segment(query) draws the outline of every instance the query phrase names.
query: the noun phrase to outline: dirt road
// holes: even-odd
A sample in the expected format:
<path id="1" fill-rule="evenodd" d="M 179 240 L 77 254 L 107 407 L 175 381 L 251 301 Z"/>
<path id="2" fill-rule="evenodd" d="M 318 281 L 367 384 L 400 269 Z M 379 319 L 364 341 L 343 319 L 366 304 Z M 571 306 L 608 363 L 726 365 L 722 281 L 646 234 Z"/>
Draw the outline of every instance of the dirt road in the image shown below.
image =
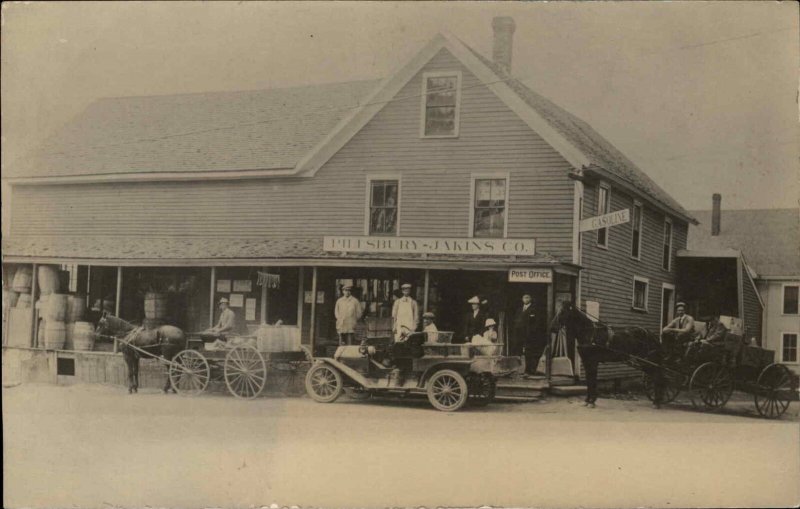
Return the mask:
<path id="1" fill-rule="evenodd" d="M 750 417 L 735 405 L 728 415 L 693 412 L 681 407 L 655 411 L 644 401 L 603 400 L 595 410 L 584 409 L 577 400 L 556 399 L 541 403 L 503 404 L 451 414 L 433 411 L 425 401 L 393 400 L 353 402 L 345 398 L 329 406 L 302 399 L 265 398 L 244 402 L 222 394 L 185 398 L 150 392 L 129 396 L 120 388 L 92 385 L 65 387 L 29 384 L 3 390 L 4 507 L 144 507 L 243 507 L 269 504 L 362 507 L 461 505 L 548 506 L 787 506 L 800 502 L 800 429 L 795 405 L 792 417 L 775 422 Z"/>

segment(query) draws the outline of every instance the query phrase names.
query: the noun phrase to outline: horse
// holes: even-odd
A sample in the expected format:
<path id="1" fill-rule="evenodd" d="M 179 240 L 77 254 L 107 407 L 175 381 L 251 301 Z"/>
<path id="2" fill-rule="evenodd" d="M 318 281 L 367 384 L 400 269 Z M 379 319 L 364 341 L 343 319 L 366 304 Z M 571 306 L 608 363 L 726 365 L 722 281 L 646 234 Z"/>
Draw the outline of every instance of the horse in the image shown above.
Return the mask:
<path id="1" fill-rule="evenodd" d="M 105 312 L 98 323 L 97 333 L 109 335 L 119 340 L 120 349 L 127 368 L 128 390 L 129 394 L 138 393 L 139 379 L 139 363 L 142 353 L 134 347 L 151 354 L 155 357 L 162 357 L 170 362 L 185 346 L 185 336 L 182 330 L 170 325 L 164 325 L 154 329 L 148 329 L 133 324 Z M 167 374 L 163 392 L 168 393 L 170 389 L 175 392 L 170 383 L 167 368 Z"/>
<path id="2" fill-rule="evenodd" d="M 657 336 L 643 327 L 632 327 L 616 331 L 603 322 L 593 320 L 584 312 L 578 309 L 571 302 L 566 302 L 554 321 L 554 328 L 564 327 L 568 338 L 574 338 L 586 372 L 587 393 L 585 405 L 593 408 L 597 399 L 598 369 L 600 363 L 623 362 L 641 370 L 651 376 L 653 380 L 655 394 L 654 405 L 658 408 L 663 400 L 663 396 L 665 380 L 662 366 L 664 359 L 664 350 Z"/>

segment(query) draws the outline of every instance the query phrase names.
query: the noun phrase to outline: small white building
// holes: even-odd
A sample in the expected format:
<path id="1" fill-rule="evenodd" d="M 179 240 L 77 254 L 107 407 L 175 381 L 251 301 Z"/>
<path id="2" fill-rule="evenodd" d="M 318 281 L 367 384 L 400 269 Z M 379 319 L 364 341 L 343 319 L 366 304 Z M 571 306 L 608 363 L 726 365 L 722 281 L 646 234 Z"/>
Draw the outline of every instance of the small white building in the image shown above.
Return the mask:
<path id="1" fill-rule="evenodd" d="M 764 307 L 762 322 L 762 346 L 776 352 L 775 361 L 784 363 L 800 374 L 800 353 L 797 348 L 800 334 L 800 209 L 726 210 L 722 211 L 718 208 L 720 199 L 714 201 L 716 210 L 696 211 L 692 213 L 700 222 L 700 226 L 691 226 L 689 231 L 688 248 L 694 250 L 733 249 L 741 252 L 749 267 L 760 294 Z"/>

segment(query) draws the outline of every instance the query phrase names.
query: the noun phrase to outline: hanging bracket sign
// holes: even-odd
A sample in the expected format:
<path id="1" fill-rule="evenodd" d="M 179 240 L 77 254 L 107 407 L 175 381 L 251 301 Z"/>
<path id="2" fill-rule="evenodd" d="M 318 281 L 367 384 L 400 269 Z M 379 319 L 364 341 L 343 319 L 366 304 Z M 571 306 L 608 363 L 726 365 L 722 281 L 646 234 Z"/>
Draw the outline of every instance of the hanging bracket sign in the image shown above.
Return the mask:
<path id="1" fill-rule="evenodd" d="M 535 241 L 531 239 L 504 239 L 405 237 L 335 236 L 325 236 L 323 240 L 323 250 L 332 252 L 395 253 L 478 255 L 483 256 L 531 256 L 535 254 Z"/>
<path id="2" fill-rule="evenodd" d="M 591 231 L 626 223 L 630 221 L 630 209 L 624 209 L 606 214 L 585 219 L 580 222 L 580 231 L 582 232 Z"/>
<path id="3" fill-rule="evenodd" d="M 552 269 L 520 268 L 513 268 L 509 270 L 508 277 L 508 281 L 512 283 L 552 283 Z"/>

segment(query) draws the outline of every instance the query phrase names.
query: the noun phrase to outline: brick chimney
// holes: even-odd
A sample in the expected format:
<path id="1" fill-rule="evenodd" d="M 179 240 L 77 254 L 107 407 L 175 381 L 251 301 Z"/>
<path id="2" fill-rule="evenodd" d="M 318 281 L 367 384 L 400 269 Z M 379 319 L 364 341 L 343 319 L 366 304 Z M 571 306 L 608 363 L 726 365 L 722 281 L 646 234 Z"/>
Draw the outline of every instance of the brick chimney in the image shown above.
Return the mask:
<path id="1" fill-rule="evenodd" d="M 721 194 L 715 192 L 712 197 L 712 201 L 711 236 L 717 236 L 720 234 L 721 224 Z"/>
<path id="2" fill-rule="evenodd" d="M 493 61 L 502 68 L 505 72 L 510 74 L 511 70 L 513 40 L 513 36 L 515 29 L 515 23 L 513 17 L 494 17 L 492 21 L 493 35 Z"/>

